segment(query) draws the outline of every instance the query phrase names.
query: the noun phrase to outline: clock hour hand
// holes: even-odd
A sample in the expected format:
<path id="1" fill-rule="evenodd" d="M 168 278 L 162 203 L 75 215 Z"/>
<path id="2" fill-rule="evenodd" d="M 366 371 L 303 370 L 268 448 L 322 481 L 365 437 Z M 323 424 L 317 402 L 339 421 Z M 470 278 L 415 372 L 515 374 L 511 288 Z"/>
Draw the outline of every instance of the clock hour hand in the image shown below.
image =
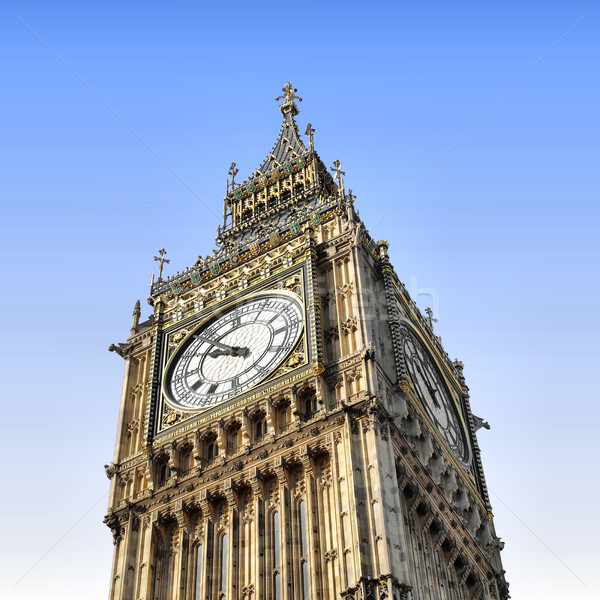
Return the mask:
<path id="1" fill-rule="evenodd" d="M 216 347 L 221 350 L 215 350 L 209 353 L 209 356 L 213 357 L 217 357 L 223 355 L 236 356 L 240 356 L 245 357 L 249 352 L 249 348 L 245 348 L 234 346 L 230 346 L 221 342 L 215 341 L 198 334 L 198 335 L 193 336 L 200 340 L 208 343 Z"/>
<path id="2" fill-rule="evenodd" d="M 234 356 L 239 355 L 235 352 L 236 348 L 232 346 L 232 350 L 227 350 L 219 348 L 215 348 L 217 349 L 208 352 L 208 356 L 213 357 L 211 358 L 216 358 L 220 356 Z"/>

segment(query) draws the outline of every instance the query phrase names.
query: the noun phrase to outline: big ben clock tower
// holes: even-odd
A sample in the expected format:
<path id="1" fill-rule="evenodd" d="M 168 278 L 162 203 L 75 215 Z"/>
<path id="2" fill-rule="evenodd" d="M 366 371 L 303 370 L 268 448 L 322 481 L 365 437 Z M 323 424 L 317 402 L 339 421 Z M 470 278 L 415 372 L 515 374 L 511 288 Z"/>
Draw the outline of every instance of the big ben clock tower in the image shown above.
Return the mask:
<path id="1" fill-rule="evenodd" d="M 175 276 L 163 279 L 164 249 L 159 256 L 160 271 L 147 299 L 154 313 L 142 323 L 137 303 L 128 341 L 111 347 L 126 360 L 114 462 L 106 468 L 111 483 L 107 522 L 116 543 L 109 600 L 497 600 L 509 598 L 476 438 L 481 420 L 472 415 L 461 362 L 452 362 L 389 263 L 386 242 L 373 240 L 355 210 L 352 194 L 344 189 L 342 165 L 336 160 L 332 176 L 314 149 L 312 125 L 306 128 L 307 146 L 297 131 L 297 92 L 288 82 L 280 99 L 283 122 L 275 145 L 261 166 L 241 184 L 236 182 L 237 168 L 232 163 L 215 252 Z"/>

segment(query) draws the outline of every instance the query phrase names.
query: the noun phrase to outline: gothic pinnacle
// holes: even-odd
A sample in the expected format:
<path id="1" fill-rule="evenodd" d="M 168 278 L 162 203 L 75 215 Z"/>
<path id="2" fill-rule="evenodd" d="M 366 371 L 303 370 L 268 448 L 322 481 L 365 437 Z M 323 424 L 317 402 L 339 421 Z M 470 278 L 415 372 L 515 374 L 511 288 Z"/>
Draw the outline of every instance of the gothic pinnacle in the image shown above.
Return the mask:
<path id="1" fill-rule="evenodd" d="M 132 335 L 138 332 L 139 319 L 141 314 L 141 308 L 140 301 L 139 298 L 136 302 L 133 312 L 132 319 L 132 326 L 130 331 L 131 335 Z"/>

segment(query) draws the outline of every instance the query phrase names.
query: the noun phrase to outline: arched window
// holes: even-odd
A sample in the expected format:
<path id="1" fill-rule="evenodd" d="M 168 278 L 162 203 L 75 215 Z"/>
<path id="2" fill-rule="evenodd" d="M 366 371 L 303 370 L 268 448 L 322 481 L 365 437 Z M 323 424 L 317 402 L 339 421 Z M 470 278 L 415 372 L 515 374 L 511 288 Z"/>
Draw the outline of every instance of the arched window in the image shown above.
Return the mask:
<path id="1" fill-rule="evenodd" d="M 271 522 L 271 528 L 272 534 L 271 538 L 272 546 L 273 585 L 273 596 L 274 600 L 281 600 L 281 566 L 280 543 L 280 534 L 279 513 L 276 511 L 272 513 Z"/>
<path id="2" fill-rule="evenodd" d="M 297 399 L 298 407 L 304 419 L 308 419 L 316 412 L 320 409 L 320 408 L 314 388 L 308 387 L 300 392 Z"/>
<path id="3" fill-rule="evenodd" d="M 277 405 L 276 410 L 276 425 L 277 433 L 282 433 L 286 431 L 289 424 L 291 420 L 291 411 L 289 402 L 283 401 Z"/>
<path id="4" fill-rule="evenodd" d="M 266 417 L 265 413 L 259 413 L 253 420 L 254 438 L 254 442 L 258 442 L 269 432 L 269 428 Z"/>
<path id="5" fill-rule="evenodd" d="M 196 545 L 195 568 L 195 583 L 194 600 L 201 600 L 202 594 L 201 595 L 202 581 L 202 561 L 203 557 L 202 553 L 203 549 L 202 544 Z"/>
<path id="6" fill-rule="evenodd" d="M 180 457 L 180 473 L 183 477 L 188 474 L 191 468 L 192 452 L 191 448 L 187 447 L 182 450 Z"/>
<path id="7" fill-rule="evenodd" d="M 217 437 L 215 433 L 210 433 L 204 438 L 203 445 L 203 454 L 205 461 L 209 462 L 219 455 L 220 450 L 217 441 Z"/>
<path id="8" fill-rule="evenodd" d="M 227 586 L 227 550 L 228 552 L 227 544 L 227 540 L 228 536 L 225 532 L 221 537 L 220 544 L 220 559 L 221 563 L 219 589 L 220 592 L 226 592 Z"/>
<path id="9" fill-rule="evenodd" d="M 227 453 L 230 454 L 235 453 L 239 447 L 241 442 L 241 427 L 239 423 L 236 423 L 227 429 Z"/>
<path id="10" fill-rule="evenodd" d="M 168 457 L 163 457 L 157 462 L 156 472 L 158 484 L 161 485 L 165 484 L 171 474 L 170 469 L 168 462 Z"/>
<path id="11" fill-rule="evenodd" d="M 308 562 L 307 526 L 306 525 L 306 512 L 305 501 L 301 500 L 298 505 L 298 514 L 300 534 L 300 552 L 301 574 L 301 600 L 308 600 L 309 596 L 309 585 Z"/>
<path id="12" fill-rule="evenodd" d="M 210 460 L 214 458 L 219 455 L 220 451 L 219 447 L 215 440 L 211 441 L 208 445 L 207 458 Z"/>

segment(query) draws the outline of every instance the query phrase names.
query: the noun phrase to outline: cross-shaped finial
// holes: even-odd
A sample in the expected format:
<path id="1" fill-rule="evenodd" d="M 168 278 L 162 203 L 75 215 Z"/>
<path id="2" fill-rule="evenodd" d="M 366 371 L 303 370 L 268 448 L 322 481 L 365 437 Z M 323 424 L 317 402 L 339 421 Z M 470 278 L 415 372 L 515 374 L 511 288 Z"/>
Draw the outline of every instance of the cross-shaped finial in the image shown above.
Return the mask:
<path id="1" fill-rule="evenodd" d="M 313 135 L 315 131 L 310 122 L 309 122 L 306 129 L 305 133 L 309 138 L 309 147 L 312 152 L 314 149 L 314 144 Z"/>
<path id="2" fill-rule="evenodd" d="M 295 100 L 302 101 L 302 99 L 294 94 L 298 90 L 292 86 L 291 82 L 288 81 L 282 89 L 285 95 L 276 97 L 276 101 L 285 100 L 284 104 L 290 103 Z"/>
<path id="3" fill-rule="evenodd" d="M 284 117 L 285 123 L 289 125 L 294 125 L 294 118 L 299 112 L 296 104 L 294 100 L 302 101 L 302 99 L 294 94 L 298 90 L 292 87 L 291 83 L 288 81 L 282 89 L 284 95 L 276 97 L 276 101 L 283 100 L 283 104 L 280 104 L 280 109 Z"/>
<path id="4" fill-rule="evenodd" d="M 334 165 L 331 169 L 335 174 L 335 178 L 338 183 L 338 185 L 342 191 L 344 187 L 342 175 L 343 175 L 347 174 L 345 172 L 341 170 L 342 163 L 338 160 L 337 159 L 334 161 Z"/>
<path id="5" fill-rule="evenodd" d="M 159 250 L 160 258 L 156 256 L 154 256 L 154 260 L 159 262 L 159 281 L 162 280 L 162 274 L 163 268 L 165 263 L 170 263 L 170 260 L 164 258 L 167 252 L 164 248 L 163 248 Z"/>
<path id="6" fill-rule="evenodd" d="M 431 329 L 433 330 L 433 323 L 436 322 L 437 324 L 438 320 L 439 319 L 433 318 L 433 312 L 431 308 L 427 307 L 425 311 L 427 315 L 427 320 Z"/>
<path id="7" fill-rule="evenodd" d="M 227 192 L 231 188 L 232 191 L 235 185 L 235 177 L 239 171 L 240 170 L 236 168 L 236 163 L 234 162 L 233 161 L 228 172 L 229 175 L 231 175 L 231 183 L 227 179 Z"/>

